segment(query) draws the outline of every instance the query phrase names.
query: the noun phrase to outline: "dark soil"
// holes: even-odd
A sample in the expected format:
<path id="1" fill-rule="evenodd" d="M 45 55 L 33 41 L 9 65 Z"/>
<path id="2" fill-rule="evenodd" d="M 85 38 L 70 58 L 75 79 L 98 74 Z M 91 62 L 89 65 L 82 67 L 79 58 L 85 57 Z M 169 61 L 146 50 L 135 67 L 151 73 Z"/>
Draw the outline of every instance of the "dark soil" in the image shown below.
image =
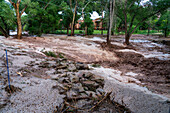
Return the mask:
<path id="1" fill-rule="evenodd" d="M 12 85 L 11 84 L 9 89 L 9 87 L 8 84 L 5 88 L 5 91 L 9 93 L 12 93 L 23 90 L 18 87 L 16 87 Z"/>
<path id="2" fill-rule="evenodd" d="M 105 44 L 107 43 L 101 43 L 101 48 L 105 50 L 114 52 L 120 60 L 116 62 L 96 62 L 103 66 L 108 67 L 110 67 L 121 71 L 125 73 L 131 71 L 135 72 L 136 73 L 140 73 L 144 75 L 135 77 L 143 83 L 145 83 L 145 86 L 151 90 L 151 91 L 161 93 L 169 94 L 170 92 L 169 88 L 170 78 L 170 60 L 160 60 L 156 58 L 144 58 L 144 56 L 143 55 L 132 52 L 117 52 L 116 49 L 124 49 L 121 47 L 117 47 L 119 46 L 112 45 L 109 47 Z M 128 48 L 134 49 L 133 48 L 132 46 L 131 46 L 126 48 Z"/>

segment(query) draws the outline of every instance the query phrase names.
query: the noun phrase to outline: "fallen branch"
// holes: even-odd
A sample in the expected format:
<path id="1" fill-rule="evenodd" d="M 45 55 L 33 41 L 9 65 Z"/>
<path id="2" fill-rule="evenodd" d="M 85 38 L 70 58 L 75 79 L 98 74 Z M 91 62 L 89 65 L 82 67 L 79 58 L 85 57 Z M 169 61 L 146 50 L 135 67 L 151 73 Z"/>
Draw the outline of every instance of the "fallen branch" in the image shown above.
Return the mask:
<path id="1" fill-rule="evenodd" d="M 65 100 L 65 105 L 69 106 L 77 110 L 78 109 L 80 109 L 75 106 L 71 105 L 67 102 Z"/>
<path id="2" fill-rule="evenodd" d="M 66 97 L 66 100 L 69 101 L 77 100 L 86 99 L 92 99 L 92 97 L 91 96 L 87 96 L 85 97 Z"/>
<path id="3" fill-rule="evenodd" d="M 90 111 L 92 110 L 96 107 L 108 97 L 111 93 L 112 92 L 110 92 L 106 94 L 106 96 L 95 105 L 91 108 L 87 111 Z"/>
<path id="4" fill-rule="evenodd" d="M 22 77 L 23 77 L 22 73 L 20 72 L 15 72 Z"/>

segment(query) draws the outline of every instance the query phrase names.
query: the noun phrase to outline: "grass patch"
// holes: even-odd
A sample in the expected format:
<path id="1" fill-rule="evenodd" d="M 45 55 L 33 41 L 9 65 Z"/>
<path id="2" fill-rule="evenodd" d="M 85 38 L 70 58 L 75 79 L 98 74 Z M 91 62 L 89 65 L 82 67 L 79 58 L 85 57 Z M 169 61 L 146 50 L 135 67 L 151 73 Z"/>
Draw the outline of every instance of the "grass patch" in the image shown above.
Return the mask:
<path id="1" fill-rule="evenodd" d="M 160 29 L 159 33 L 158 30 L 150 30 L 150 35 L 158 35 L 156 34 L 161 35 L 162 35 L 162 31 Z M 140 34 L 147 35 L 148 34 L 148 30 L 139 30 L 136 32 L 132 34 Z M 67 34 L 67 30 L 57 30 L 53 33 L 56 34 Z M 84 34 L 84 30 L 76 30 L 75 29 L 74 34 L 78 35 L 79 34 Z M 94 30 L 93 34 L 96 35 L 97 34 L 101 34 L 101 30 Z M 123 35 L 126 33 L 123 31 L 119 32 L 115 32 L 116 35 Z M 107 35 L 107 30 L 103 30 L 103 34 L 106 35 Z M 69 34 L 71 34 L 71 30 L 69 30 Z"/>
<path id="2" fill-rule="evenodd" d="M 59 58 L 64 58 L 64 55 L 61 53 L 59 53 Z"/>
<path id="3" fill-rule="evenodd" d="M 93 64 L 90 66 L 95 67 L 99 67 L 97 68 L 101 67 L 100 64 Z"/>
<path id="4" fill-rule="evenodd" d="M 42 52 L 47 56 L 51 57 L 55 57 L 56 58 L 57 57 L 56 54 L 50 51 L 44 51 L 46 52 Z"/>

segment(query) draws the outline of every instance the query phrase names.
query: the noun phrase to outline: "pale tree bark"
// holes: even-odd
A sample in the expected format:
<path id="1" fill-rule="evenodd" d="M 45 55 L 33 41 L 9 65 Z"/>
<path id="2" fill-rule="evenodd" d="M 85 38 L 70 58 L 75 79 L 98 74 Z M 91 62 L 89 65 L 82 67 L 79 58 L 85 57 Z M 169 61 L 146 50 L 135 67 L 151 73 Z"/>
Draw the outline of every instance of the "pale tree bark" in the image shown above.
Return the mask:
<path id="1" fill-rule="evenodd" d="M 86 5 L 82 8 L 82 16 L 85 26 L 84 31 L 86 32 L 84 32 L 86 36 L 87 34 L 87 26 L 84 19 L 85 19 L 84 16 L 84 11 L 87 6 L 88 6 L 91 1 L 91 0 L 86 3 L 88 4 L 84 4 Z M 85 1 L 86 0 L 83 0 L 83 4 Z"/>
<path id="2" fill-rule="evenodd" d="M 21 17 L 25 10 L 26 10 L 27 6 L 24 7 L 20 13 L 20 9 L 19 11 L 20 6 L 19 8 L 21 0 L 17 0 L 17 2 L 15 3 L 11 1 L 13 0 L 9 0 L 10 4 L 11 3 L 15 10 L 17 19 L 17 39 L 21 39 L 22 35 L 22 30 Z"/>
<path id="3" fill-rule="evenodd" d="M 75 1 L 76 3 L 75 4 L 74 11 L 72 11 L 73 13 L 73 17 L 71 25 L 71 36 L 75 35 L 74 34 L 74 30 L 75 20 L 77 9 L 77 0 Z M 72 8 L 72 1 L 70 0 L 71 10 Z"/>
<path id="4" fill-rule="evenodd" d="M 109 22 L 107 36 L 107 45 L 110 45 L 111 34 L 111 30 L 113 25 L 113 20 L 114 12 L 115 0 L 110 0 L 110 4 L 109 17 Z"/>
<path id="5" fill-rule="evenodd" d="M 104 18 L 103 11 L 103 7 L 102 9 L 102 13 L 101 26 L 101 35 L 103 35 L 103 16 Z"/>

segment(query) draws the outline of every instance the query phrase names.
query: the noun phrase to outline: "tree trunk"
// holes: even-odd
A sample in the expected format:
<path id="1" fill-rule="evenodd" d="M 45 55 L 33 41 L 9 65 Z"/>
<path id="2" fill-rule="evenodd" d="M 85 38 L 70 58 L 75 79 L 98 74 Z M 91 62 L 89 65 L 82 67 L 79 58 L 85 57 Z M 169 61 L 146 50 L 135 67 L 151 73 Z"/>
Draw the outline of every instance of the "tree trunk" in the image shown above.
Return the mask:
<path id="1" fill-rule="evenodd" d="M 16 8 L 15 11 L 16 9 L 17 22 L 17 39 L 21 39 L 22 35 L 22 30 L 21 17 L 20 13 L 19 8 L 20 3 L 17 2 L 16 4 Z"/>
<path id="2" fill-rule="evenodd" d="M 107 45 L 110 45 L 111 32 L 113 21 L 114 10 L 115 0 L 110 0 L 110 8 L 109 15 L 110 13 L 109 22 L 107 35 Z"/>
<path id="3" fill-rule="evenodd" d="M 114 35 L 114 29 L 111 30 L 111 35 Z"/>
<path id="4" fill-rule="evenodd" d="M 0 30 L 2 33 L 6 38 L 9 37 L 9 36 L 5 30 L 0 26 Z"/>
<path id="5" fill-rule="evenodd" d="M 87 25 L 85 25 L 85 35 L 87 35 Z"/>
<path id="6" fill-rule="evenodd" d="M 130 34 L 128 32 L 125 36 L 125 42 L 128 46 L 130 43 L 129 44 Z"/>
<path id="7" fill-rule="evenodd" d="M 102 16 L 101 23 L 102 21 L 101 32 L 102 37 L 103 35 L 103 7 L 102 9 Z"/>
<path id="8" fill-rule="evenodd" d="M 148 27 L 148 31 L 147 36 L 149 36 L 150 32 L 150 27 Z"/>
<path id="9" fill-rule="evenodd" d="M 164 34 L 165 37 L 167 37 L 167 29 L 165 29 Z"/>
<path id="10" fill-rule="evenodd" d="M 76 1 L 75 8 L 74 9 L 73 18 L 71 26 L 71 36 L 75 35 L 74 34 L 74 26 L 76 13 L 77 5 L 77 0 Z"/>
<path id="11" fill-rule="evenodd" d="M 67 35 L 69 35 L 69 27 L 67 27 Z"/>

